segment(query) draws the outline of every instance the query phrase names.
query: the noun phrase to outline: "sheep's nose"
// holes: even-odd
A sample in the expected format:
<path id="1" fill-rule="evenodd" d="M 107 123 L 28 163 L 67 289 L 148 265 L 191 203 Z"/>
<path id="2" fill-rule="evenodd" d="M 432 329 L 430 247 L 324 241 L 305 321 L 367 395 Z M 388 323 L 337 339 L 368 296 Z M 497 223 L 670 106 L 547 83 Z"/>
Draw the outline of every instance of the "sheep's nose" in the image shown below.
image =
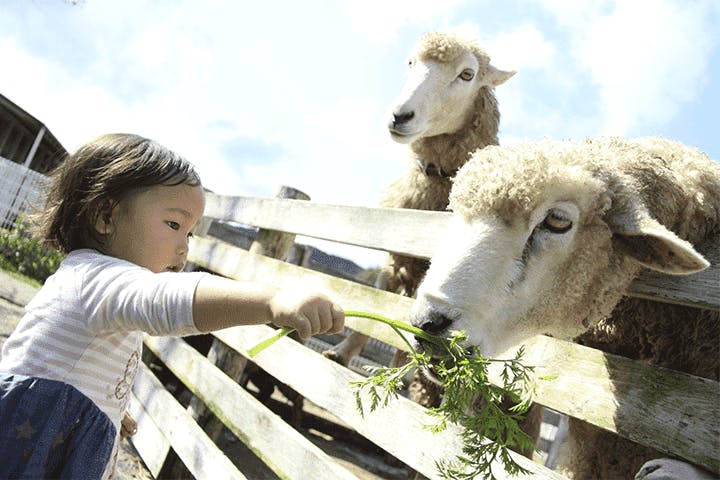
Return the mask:
<path id="1" fill-rule="evenodd" d="M 398 126 L 408 122 L 413 119 L 415 114 L 414 111 L 408 111 L 410 112 L 393 113 L 393 125 Z"/>
<path id="2" fill-rule="evenodd" d="M 445 315 L 436 311 L 431 311 L 424 317 L 413 322 L 417 327 L 430 334 L 437 335 L 447 329 L 451 325 L 453 321 Z"/>

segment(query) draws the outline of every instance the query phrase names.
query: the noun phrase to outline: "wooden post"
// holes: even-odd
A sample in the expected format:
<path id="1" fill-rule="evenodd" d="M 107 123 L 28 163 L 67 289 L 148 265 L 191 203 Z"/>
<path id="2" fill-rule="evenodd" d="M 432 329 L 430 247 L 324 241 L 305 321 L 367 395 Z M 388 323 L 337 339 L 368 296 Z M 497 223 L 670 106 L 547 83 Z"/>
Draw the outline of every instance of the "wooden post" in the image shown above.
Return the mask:
<path id="1" fill-rule="evenodd" d="M 249 249 L 251 253 L 259 254 L 286 261 L 291 252 L 296 235 L 294 234 L 271 230 L 260 229 L 255 240 Z M 302 200 L 311 200 L 308 195 L 291 187 L 281 186 L 275 198 Z"/>
<path id="2" fill-rule="evenodd" d="M 46 131 L 45 126 L 42 126 L 37 135 L 33 143 L 24 163 L 24 166 L 29 169 L 31 165 L 33 159 L 39 146 L 42 139 Z"/>
<path id="3" fill-rule="evenodd" d="M 255 240 L 250 247 L 249 251 L 253 253 L 271 257 L 285 261 L 289 256 L 293 246 L 296 235 L 278 231 L 260 229 Z M 207 358 L 215 364 L 236 382 L 240 381 L 248 360 L 215 337 L 208 353 Z M 188 409 L 200 425 L 204 425 L 207 433 L 214 442 L 219 436 L 223 425 L 206 407 L 199 399 L 193 397 Z M 280 186 L 275 198 L 303 200 L 309 200 L 310 196 L 292 187 Z"/>

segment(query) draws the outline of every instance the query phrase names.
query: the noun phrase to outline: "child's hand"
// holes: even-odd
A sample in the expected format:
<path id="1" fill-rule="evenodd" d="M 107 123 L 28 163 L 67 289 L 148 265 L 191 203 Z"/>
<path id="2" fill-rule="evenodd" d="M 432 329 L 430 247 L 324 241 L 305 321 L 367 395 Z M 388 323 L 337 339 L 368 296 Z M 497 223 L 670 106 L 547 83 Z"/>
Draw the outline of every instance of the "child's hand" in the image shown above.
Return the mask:
<path id="1" fill-rule="evenodd" d="M 324 295 L 319 293 L 309 293 L 287 289 L 281 291 L 274 295 L 270 302 L 270 308 L 272 316 L 272 323 L 278 326 L 294 328 L 303 339 L 320 333 L 338 333 L 343 330 L 345 317 L 343 310 Z"/>

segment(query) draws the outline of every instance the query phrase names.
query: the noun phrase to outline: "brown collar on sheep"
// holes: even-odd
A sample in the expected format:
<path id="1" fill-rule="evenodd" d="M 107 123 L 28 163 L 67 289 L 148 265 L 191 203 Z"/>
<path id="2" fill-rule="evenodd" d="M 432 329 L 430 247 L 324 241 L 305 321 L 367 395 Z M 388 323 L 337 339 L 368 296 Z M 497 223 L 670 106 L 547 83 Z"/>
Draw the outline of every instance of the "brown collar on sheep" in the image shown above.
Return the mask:
<path id="1" fill-rule="evenodd" d="M 433 163 L 424 164 L 419 160 L 417 160 L 417 165 L 420 170 L 426 175 L 430 177 L 452 178 L 457 172 L 457 170 L 451 172 L 447 172 L 440 167 Z"/>

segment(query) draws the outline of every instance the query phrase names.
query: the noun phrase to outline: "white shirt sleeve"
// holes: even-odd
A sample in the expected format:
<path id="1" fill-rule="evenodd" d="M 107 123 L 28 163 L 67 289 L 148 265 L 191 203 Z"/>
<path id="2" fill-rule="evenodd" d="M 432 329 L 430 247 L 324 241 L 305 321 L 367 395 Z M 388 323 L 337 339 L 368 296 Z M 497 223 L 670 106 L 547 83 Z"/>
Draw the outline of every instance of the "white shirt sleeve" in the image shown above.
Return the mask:
<path id="1" fill-rule="evenodd" d="M 155 336 L 174 335 L 180 336 L 202 333 L 195 326 L 192 315 L 192 309 L 195 290 L 200 279 L 208 273 L 199 272 L 179 273 L 169 272 L 155 273 L 131 263 L 109 257 L 104 257 L 103 261 L 94 263 L 81 278 L 78 287 L 80 297 L 88 314 L 88 325 L 91 330 L 100 333 L 111 331 L 142 331 Z"/>

